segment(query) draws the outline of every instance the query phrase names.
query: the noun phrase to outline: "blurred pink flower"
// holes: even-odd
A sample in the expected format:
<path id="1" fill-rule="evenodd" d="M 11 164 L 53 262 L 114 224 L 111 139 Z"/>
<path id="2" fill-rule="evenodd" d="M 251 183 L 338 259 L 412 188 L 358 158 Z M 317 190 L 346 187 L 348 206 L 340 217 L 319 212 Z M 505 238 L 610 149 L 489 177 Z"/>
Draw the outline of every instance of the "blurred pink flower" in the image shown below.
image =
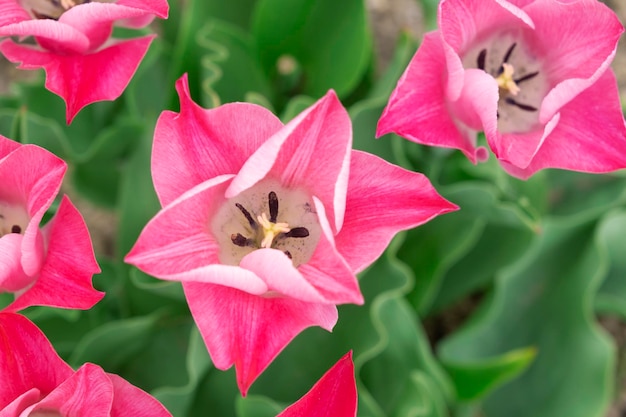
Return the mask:
<path id="1" fill-rule="evenodd" d="M 378 124 L 377 136 L 393 131 L 417 143 L 460 149 L 472 162 L 487 158 L 485 148 L 476 148 L 476 131 L 484 130 L 489 146 L 504 168 L 511 174 L 525 179 L 542 168 L 557 168 L 596 173 L 626 168 L 626 128 L 621 109 L 615 77 L 610 67 L 623 27 L 610 9 L 596 0 L 442 0 L 439 6 L 439 30 L 428 34 L 400 80 Z"/>
<path id="2" fill-rule="evenodd" d="M 153 181 L 163 209 L 148 223 L 125 261 L 160 279 L 181 281 L 192 313 L 216 367 L 224 370 L 235 364 L 239 389 L 245 395 L 250 385 L 284 347 L 303 329 L 316 325 L 330 331 L 337 320 L 336 304 L 364 302 L 355 275 L 374 261 L 384 250 L 397 231 L 414 227 L 457 207 L 439 196 L 423 175 L 406 171 L 370 154 L 351 150 L 352 134 L 349 116 L 332 91 L 285 126 L 266 108 L 246 103 L 231 103 L 208 111 L 200 107 L 190 99 L 186 77 L 176 82 L 181 104 L 181 113 L 166 111 L 160 117 L 156 126 L 152 159 Z"/>
<path id="3" fill-rule="evenodd" d="M 66 104 L 66 117 L 68 125 L 83 107 L 96 101 L 116 99 L 125 89 L 152 41 L 154 35 L 128 40 L 111 40 L 113 23 L 128 27 L 139 28 L 148 24 L 156 16 L 166 18 L 168 14 L 167 0 L 0 0 L 0 36 L 17 36 L 21 39 L 32 35 L 39 46 L 22 43 L 7 39 L 0 43 L 0 51 L 9 61 L 22 63 L 19 68 L 26 69 L 44 68 L 46 75 L 46 88 L 63 98 Z"/>
<path id="4" fill-rule="evenodd" d="M 0 213 L 0 292 L 14 293 L 16 299 L 3 311 L 15 311 L 34 305 L 44 305 L 57 307 L 86 309 L 90 308 L 103 297 L 103 293 L 93 289 L 91 281 L 93 274 L 98 273 L 99 269 L 94 257 L 90 236 L 82 217 L 67 197 L 63 197 L 56 214 L 46 225 L 40 228 L 42 218 L 58 193 L 67 166 L 64 161 L 36 145 L 21 145 L 4 137 L 0 136 Z"/>
<path id="5" fill-rule="evenodd" d="M 304 395 L 301 399 L 287 408 L 276 417 L 356 417 L 358 400 L 356 384 L 354 373 L 354 365 L 352 359 L 352 352 L 349 352 L 336 363 L 330 370 L 325 373 L 309 392 Z"/>
<path id="6" fill-rule="evenodd" d="M 0 313 L 0 373 L 2 380 L 0 387 L 0 417 L 54 417 L 61 416 L 144 417 L 171 417 L 170 413 L 153 397 L 116 375 L 105 373 L 99 366 L 88 363 L 79 368 L 76 372 L 58 356 L 54 349 L 43 333 L 31 322 L 21 315 L 12 313 Z"/>

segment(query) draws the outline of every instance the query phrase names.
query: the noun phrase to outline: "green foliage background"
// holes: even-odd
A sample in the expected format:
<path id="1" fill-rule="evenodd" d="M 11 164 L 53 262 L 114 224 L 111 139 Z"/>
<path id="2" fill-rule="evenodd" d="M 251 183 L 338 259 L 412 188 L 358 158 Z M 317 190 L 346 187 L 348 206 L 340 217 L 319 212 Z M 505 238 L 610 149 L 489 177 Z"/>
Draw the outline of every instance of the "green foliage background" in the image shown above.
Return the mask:
<path id="1" fill-rule="evenodd" d="M 71 126 L 65 126 L 63 102 L 43 88 L 42 77 L 35 82 L 15 84 L 13 94 L 0 98 L 0 133 L 22 142 L 40 144 L 70 163 L 67 190 L 116 215 L 114 242 L 97 253 L 102 270 L 93 283 L 108 294 L 94 309 L 84 312 L 34 308 L 25 312 L 43 329 L 63 357 L 76 367 L 90 360 L 158 397 L 175 416 L 270 417 L 303 395 L 324 372 L 351 348 L 354 352 L 359 395 L 359 417 L 603 417 L 625 375 L 617 373 L 618 351 L 614 340 L 598 325 L 598 316 L 626 318 L 626 173 L 593 175 L 547 170 L 524 182 L 505 175 L 494 159 L 475 167 L 458 152 L 418 146 L 393 135 L 374 140 L 375 125 L 396 82 L 419 43 L 405 33 L 398 40 L 393 59 L 386 72 L 378 76 L 370 26 L 364 0 L 193 0 L 171 2 L 170 18 L 153 26 L 160 34 L 124 95 L 115 102 L 97 103 L 82 110 Z M 252 387 L 245 400 L 237 391 L 233 369 L 225 372 L 214 369 L 193 322 L 179 284 L 157 281 L 122 262 L 144 225 L 159 209 L 150 176 L 150 154 L 154 124 L 161 110 L 178 108 L 173 81 L 188 72 L 192 97 L 207 108 L 230 101 L 250 101 L 268 107 L 287 121 L 333 87 L 349 110 L 354 125 L 354 148 L 370 151 L 394 163 L 427 174 L 442 195 L 461 207 L 460 211 L 442 216 L 419 228 L 400 234 L 381 258 L 359 277 L 366 304 L 340 306 L 340 320 L 332 334 L 317 328 L 306 330 L 291 343 Z M 423 0 L 427 27 L 433 27 L 437 1 Z"/>

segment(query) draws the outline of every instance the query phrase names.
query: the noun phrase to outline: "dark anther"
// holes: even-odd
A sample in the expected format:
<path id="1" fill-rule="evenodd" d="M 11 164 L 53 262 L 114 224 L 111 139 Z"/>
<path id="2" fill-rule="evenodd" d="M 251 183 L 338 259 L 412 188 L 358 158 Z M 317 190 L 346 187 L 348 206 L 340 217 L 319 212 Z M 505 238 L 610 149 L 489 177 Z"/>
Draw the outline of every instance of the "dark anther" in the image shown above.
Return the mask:
<path id="1" fill-rule="evenodd" d="M 498 120 L 500 117 L 499 111 L 497 111 L 497 115 L 496 113 L 497 117 Z"/>
<path id="2" fill-rule="evenodd" d="M 269 209 L 270 215 L 270 222 L 275 223 L 277 222 L 278 210 L 278 199 L 276 193 L 273 191 L 271 191 L 268 196 Z"/>
<path id="3" fill-rule="evenodd" d="M 307 228 L 303 227 L 297 227 L 292 229 L 284 235 L 286 236 L 284 237 L 299 238 L 309 237 L 309 232 Z"/>
<path id="4" fill-rule="evenodd" d="M 284 251 L 284 254 L 290 259 L 292 259 L 292 255 L 291 254 L 289 251 Z"/>
<path id="5" fill-rule="evenodd" d="M 515 101 L 514 99 L 510 97 L 506 97 L 505 100 L 506 103 L 513 105 L 523 110 L 531 112 L 539 110 L 535 107 Z"/>
<path id="6" fill-rule="evenodd" d="M 11 229 L 11 233 L 17 233 L 17 234 L 21 233 L 21 227 L 18 225 L 13 225 Z"/>
<path id="7" fill-rule="evenodd" d="M 257 224 L 251 215 L 241 204 L 237 203 L 236 202 L 236 207 L 241 211 L 248 221 L 250 225 L 253 229 L 257 229 Z"/>
<path id="8" fill-rule="evenodd" d="M 513 43 L 509 48 L 506 53 L 503 59 L 503 63 L 508 63 L 509 58 L 510 58 L 512 53 L 516 46 L 516 43 Z"/>
<path id="9" fill-rule="evenodd" d="M 533 78 L 539 74 L 538 70 L 537 72 L 530 73 L 523 76 L 519 78 L 514 80 L 514 81 L 516 84 L 520 84 L 522 82 L 529 80 Z"/>
<path id="10" fill-rule="evenodd" d="M 477 60 L 477 65 L 478 69 L 485 70 L 485 64 L 487 51 L 486 49 L 482 49 L 479 54 Z"/>
<path id="11" fill-rule="evenodd" d="M 38 19 L 45 19 L 58 20 L 58 18 L 39 13 L 34 10 L 31 9 L 32 14 Z"/>
<path id="12" fill-rule="evenodd" d="M 253 242 L 252 241 L 252 240 L 247 238 L 239 233 L 235 234 L 231 234 L 231 241 L 236 245 L 242 247 L 251 246 Z"/>
<path id="13" fill-rule="evenodd" d="M 502 62 L 503 64 L 508 62 L 512 54 L 512 53 L 516 46 L 516 43 L 513 43 L 506 52 Z M 504 67 L 505 66 L 501 65 L 498 71 L 498 76 L 503 73 L 504 69 Z"/>

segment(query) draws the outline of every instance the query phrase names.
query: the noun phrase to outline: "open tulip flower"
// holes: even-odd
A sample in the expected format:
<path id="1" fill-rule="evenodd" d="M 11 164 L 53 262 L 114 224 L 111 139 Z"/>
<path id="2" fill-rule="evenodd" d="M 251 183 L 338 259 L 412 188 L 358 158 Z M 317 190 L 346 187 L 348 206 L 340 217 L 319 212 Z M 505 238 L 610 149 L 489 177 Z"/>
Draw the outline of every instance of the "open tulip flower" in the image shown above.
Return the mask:
<path id="1" fill-rule="evenodd" d="M 356 417 L 358 400 L 354 370 L 354 365 L 352 359 L 352 351 L 342 357 L 329 371 L 327 371 L 323 376 L 312 388 L 312 389 L 299 400 L 287 408 L 276 417 Z"/>
<path id="2" fill-rule="evenodd" d="M 99 366 L 87 363 L 75 371 L 59 357 L 45 335 L 31 322 L 21 315 L 12 313 L 0 313 L 0 375 L 2 379 L 0 386 L 0 417 L 72 417 L 77 416 L 126 417 L 171 417 L 170 413 L 153 397 L 116 375 L 106 373 Z"/>
<path id="3" fill-rule="evenodd" d="M 460 149 L 473 162 L 487 157 L 486 149 L 476 147 L 476 131 L 484 131 L 489 146 L 505 170 L 516 177 L 527 178 L 542 168 L 557 168 L 597 173 L 626 168 L 626 131 L 614 75 L 609 66 L 615 54 L 618 40 L 623 29 L 616 16 L 608 7 L 595 0 L 441 0 L 438 12 L 439 30 L 428 34 L 397 85 L 379 122 L 377 135 L 394 132 L 418 143 Z"/>
<path id="4" fill-rule="evenodd" d="M 32 305 L 44 305 L 57 307 L 86 309 L 90 308 L 103 297 L 103 293 L 93 289 L 91 281 L 93 274 L 100 271 L 93 253 L 90 236 L 82 217 L 67 197 L 63 198 L 54 217 L 45 226 L 39 227 L 43 217 L 59 190 L 67 166 L 64 161 L 36 145 L 21 145 L 4 137 L 0 136 L 0 213 L 0 293 L 13 293 L 16 299 L 3 311 L 16 311 Z"/>
<path id="5" fill-rule="evenodd" d="M 145 26 L 156 16 L 166 19 L 168 12 L 168 3 L 164 0 L 0 0 L 0 36 L 18 36 L 21 40 L 32 35 L 39 46 L 7 39 L 0 43 L 0 51 L 9 61 L 21 63 L 20 68 L 27 69 L 43 68 L 46 72 L 46 88 L 64 99 L 68 124 L 84 106 L 97 101 L 116 99 L 125 89 L 152 41 L 153 35 L 127 40 L 115 40 L 111 38 L 113 24 L 136 28 Z"/>
<path id="6" fill-rule="evenodd" d="M 438 195 L 424 175 L 407 171 L 370 154 L 351 150 L 352 136 L 350 118 L 333 91 L 285 125 L 268 110 L 253 104 L 233 103 L 210 110 L 202 109 L 191 100 L 184 76 L 176 83 L 182 107 L 179 113 L 164 111 L 157 122 L 152 155 L 152 172 L 155 188 L 163 208 L 146 226 L 126 260 L 154 277 L 182 282 L 189 306 L 216 367 L 224 370 L 235 364 L 240 391 L 245 395 L 249 386 L 291 339 L 305 328 L 316 325 L 330 331 L 338 319 L 336 304 L 363 302 L 355 274 L 368 266 L 381 254 L 397 231 L 414 227 L 457 207 Z"/>

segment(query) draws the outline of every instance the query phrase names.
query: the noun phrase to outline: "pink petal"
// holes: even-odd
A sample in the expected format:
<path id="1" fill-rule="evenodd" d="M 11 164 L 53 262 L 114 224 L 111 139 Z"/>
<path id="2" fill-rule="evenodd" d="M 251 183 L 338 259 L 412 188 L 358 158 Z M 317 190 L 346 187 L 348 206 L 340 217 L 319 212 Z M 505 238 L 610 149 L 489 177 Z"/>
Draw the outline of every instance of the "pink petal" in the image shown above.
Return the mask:
<path id="1" fill-rule="evenodd" d="M 321 200 L 329 210 L 329 219 L 337 232 L 342 227 L 345 201 L 346 186 L 352 137 L 351 123 L 348 114 L 341 104 L 335 93 L 331 90 L 322 98 L 291 121 L 282 129 L 264 143 L 246 162 L 226 193 L 226 197 L 230 198 L 249 188 L 265 177 L 279 178 L 284 187 L 303 187 Z"/>
<path id="2" fill-rule="evenodd" d="M 442 0 L 439 5 L 438 18 L 438 24 L 443 40 L 459 55 L 466 50 L 477 37 L 486 33 L 496 33 L 501 30 L 516 28 L 533 28 L 533 22 L 526 12 L 511 2 L 503 0 L 490 1 L 478 0 Z"/>
<path id="3" fill-rule="evenodd" d="M 448 72 L 446 95 L 449 100 L 456 101 L 463 87 L 468 82 L 463 79 L 463 68 L 459 56 L 468 49 L 478 36 L 482 36 L 486 33 L 496 33 L 504 29 L 518 28 L 523 29 L 533 27 L 533 23 L 526 13 L 515 5 L 505 0 L 488 1 L 476 0 L 442 0 L 439 6 L 438 20 Z"/>
<path id="4" fill-rule="evenodd" d="M 89 51 L 92 51 L 101 46 L 111 35 L 113 23 L 120 20 L 143 18 L 147 16 L 152 17 L 152 13 L 141 8 L 129 7 L 124 6 L 117 3 L 111 3 L 89 2 L 91 3 L 82 4 L 77 7 L 73 7 L 66 12 L 62 14 L 58 21 L 59 24 L 67 25 L 74 28 L 85 35 L 89 40 Z M 57 51 L 57 45 L 42 44 L 43 47 L 52 51 Z"/>
<path id="5" fill-rule="evenodd" d="M 561 107 L 583 90 L 592 85 L 609 66 L 615 54 L 619 38 L 624 29 L 614 12 L 600 2 L 583 0 L 564 3 L 552 0 L 537 0 L 525 8 L 536 24 L 535 36 L 530 46 L 538 55 L 543 56 L 544 64 L 543 70 L 549 78 L 559 83 L 544 100 L 540 112 L 540 123 L 547 123 Z"/>
<path id="6" fill-rule="evenodd" d="M 15 150 L 21 147 L 21 144 L 12 140 L 1 135 L 0 136 L 0 163 L 2 163 L 2 159 L 8 155 Z"/>
<path id="7" fill-rule="evenodd" d="M 64 161 L 44 149 L 34 145 L 21 145 L 2 160 L 0 164 L 0 176 L 3 180 L 3 186 L 0 192 L 0 200 L 10 203 L 23 206 L 31 218 L 23 236 L 21 251 L 21 266 L 26 275 L 33 276 L 38 273 L 42 265 L 44 253 L 42 240 L 39 229 L 39 223 L 59 190 L 67 166 Z"/>
<path id="8" fill-rule="evenodd" d="M 23 37 L 34 36 L 45 45 L 50 45 L 53 49 L 63 53 L 85 53 L 90 47 L 90 40 L 84 33 L 69 25 L 63 24 L 51 19 L 31 19 L 4 26 L 0 26 L 0 37 L 9 36 L 16 36 Z M 2 48 L 2 53 L 10 60 L 15 63 Z"/>
<path id="9" fill-rule="evenodd" d="M 279 119 L 268 110 L 256 105 L 245 103 L 232 103 L 209 110 L 203 109 L 191 100 L 187 83 L 187 76 L 183 75 L 176 84 L 181 104 L 180 113 L 166 111 L 161 114 L 155 130 L 152 157 L 152 171 L 155 188 L 162 205 L 166 205 L 186 191 L 208 179 L 225 174 L 236 174 L 241 168 L 246 160 L 258 147 L 283 126 Z"/>
<path id="10" fill-rule="evenodd" d="M 38 389 L 32 388 L 19 396 L 3 408 L 0 402 L 0 417 L 18 417 L 22 415 L 20 414 L 29 407 L 37 402 L 41 398 L 41 394 Z M 31 415 L 28 412 L 27 416 Z"/>
<path id="11" fill-rule="evenodd" d="M 274 249 L 259 249 L 251 252 L 242 259 L 239 266 L 253 272 L 265 282 L 269 291 L 274 291 L 280 294 L 293 299 L 308 302 L 328 302 L 307 279 L 303 275 L 300 270 L 294 268 L 292 261 L 281 251 Z"/>
<path id="12" fill-rule="evenodd" d="M 50 343 L 42 332 L 31 322 L 26 318 L 18 314 L 2 312 L 0 316 L 0 373 L 3 377 L 0 386 L 0 410 L 24 393 L 34 388 L 38 389 L 42 395 L 46 395 L 73 373 L 72 369 L 59 357 Z"/>
<path id="13" fill-rule="evenodd" d="M 26 20 L 30 20 L 31 18 L 18 1 L 14 0 L 0 0 L 0 27 Z"/>
<path id="14" fill-rule="evenodd" d="M 0 293 L 7 292 L 16 292 L 28 286 L 34 279 L 34 277 L 27 275 L 24 271 L 21 264 L 21 248 L 23 237 L 21 234 L 10 233 L 0 238 Z"/>
<path id="15" fill-rule="evenodd" d="M 80 368 L 70 377 L 58 386 L 32 409 L 31 413 L 36 413 L 37 411 L 52 410 L 58 411 L 63 417 L 81 417 L 85 416 L 96 417 L 109 417 L 113 400 L 113 386 L 106 374 L 99 366 L 88 363 Z"/>
<path id="16" fill-rule="evenodd" d="M 276 417 L 302 417 L 306 416 L 325 417 L 356 417 L 358 400 L 355 376 L 354 375 L 354 365 L 352 359 L 352 352 L 350 352 L 343 357 L 328 371 L 321 378 L 301 399 L 287 408 Z"/>
<path id="17" fill-rule="evenodd" d="M 116 5 L 131 7 L 144 10 L 159 17 L 160 18 L 165 19 L 168 17 L 169 7 L 167 0 L 120 0 L 116 1 Z"/>
<path id="18" fill-rule="evenodd" d="M 146 273 L 165 280 L 190 281 L 227 285 L 257 294 L 267 292 L 267 286 L 258 276 L 237 266 L 220 265 L 219 256 L 220 248 L 208 229 L 213 214 L 220 203 L 224 200 L 223 195 L 232 175 L 223 175 L 203 183 L 186 192 L 163 209 L 146 225 L 134 246 L 124 260 L 134 265 Z"/>
<path id="19" fill-rule="evenodd" d="M 107 374 L 113 385 L 114 393 L 114 399 L 110 417 L 125 417 L 129 416 L 136 417 L 171 417 L 171 414 L 166 410 L 164 406 L 153 397 L 147 393 L 129 383 L 119 376 L 112 374 Z"/>
<path id="20" fill-rule="evenodd" d="M 506 164 L 502 165 L 509 173 L 523 179 L 530 177 L 534 172 L 546 168 L 558 168 L 585 172 L 600 173 L 626 168 L 626 130 L 619 100 L 619 95 L 615 77 L 612 71 L 606 71 L 595 84 L 580 94 L 560 110 L 560 117 L 557 125 L 541 146 L 528 168 L 522 169 Z"/>
<path id="21" fill-rule="evenodd" d="M 230 288 L 218 285 L 192 283 L 184 282 L 183 286 L 192 314 L 211 356 L 213 362 L 218 369 L 225 370 L 235 364 L 238 386 L 244 397 L 252 383 L 293 338 L 307 327 L 318 326 L 330 331 L 338 319 L 335 305 L 327 304 L 308 303 L 283 297 L 261 297 Z"/>
<path id="22" fill-rule="evenodd" d="M 423 42 L 399 81 L 378 123 L 376 136 L 381 136 L 387 133 L 394 132 L 414 142 L 427 145 L 460 149 L 472 162 L 476 163 L 476 133 L 453 119 L 446 102 L 446 80 L 448 76 L 442 41 L 438 32 L 432 32 L 425 35 Z"/>
<path id="23" fill-rule="evenodd" d="M 20 68 L 27 69 L 45 68 L 46 74 L 46 88 L 64 99 L 67 111 L 66 120 L 68 124 L 83 107 L 96 101 L 113 100 L 119 97 L 130 81 L 152 40 L 154 35 L 119 42 L 91 54 L 79 55 L 74 54 L 62 55 L 41 51 L 17 44 L 8 39 L 0 44 L 0 50 L 11 62 L 21 62 Z"/>
<path id="24" fill-rule="evenodd" d="M 100 271 L 93 252 L 90 235 L 82 217 L 65 195 L 56 214 L 44 228 L 43 233 L 48 244 L 47 255 L 42 269 L 34 285 L 7 307 L 5 311 L 17 311 L 33 305 L 43 305 L 66 308 L 89 309 L 103 297 L 104 293 L 95 290 L 92 285 L 92 276 Z"/>
<path id="25" fill-rule="evenodd" d="M 324 231 L 321 236 L 312 258 L 305 264 L 300 265 L 298 269 L 315 288 L 322 294 L 326 301 L 335 304 L 340 304 L 349 303 L 362 305 L 364 301 L 354 272 L 350 267 L 336 248 L 334 240 L 327 229 L 323 227 Z M 323 224 L 325 215 L 322 207 L 316 200 L 316 210 Z"/>
<path id="26" fill-rule="evenodd" d="M 427 178 L 421 174 L 408 171 L 387 162 L 375 156 L 363 152 L 353 151 L 346 211 L 346 220 L 343 230 L 335 237 L 337 248 L 355 272 L 362 271 L 383 253 L 394 235 L 399 231 L 415 227 L 428 221 L 438 215 L 458 209 L 458 207 L 442 198 L 432 186 Z"/>

